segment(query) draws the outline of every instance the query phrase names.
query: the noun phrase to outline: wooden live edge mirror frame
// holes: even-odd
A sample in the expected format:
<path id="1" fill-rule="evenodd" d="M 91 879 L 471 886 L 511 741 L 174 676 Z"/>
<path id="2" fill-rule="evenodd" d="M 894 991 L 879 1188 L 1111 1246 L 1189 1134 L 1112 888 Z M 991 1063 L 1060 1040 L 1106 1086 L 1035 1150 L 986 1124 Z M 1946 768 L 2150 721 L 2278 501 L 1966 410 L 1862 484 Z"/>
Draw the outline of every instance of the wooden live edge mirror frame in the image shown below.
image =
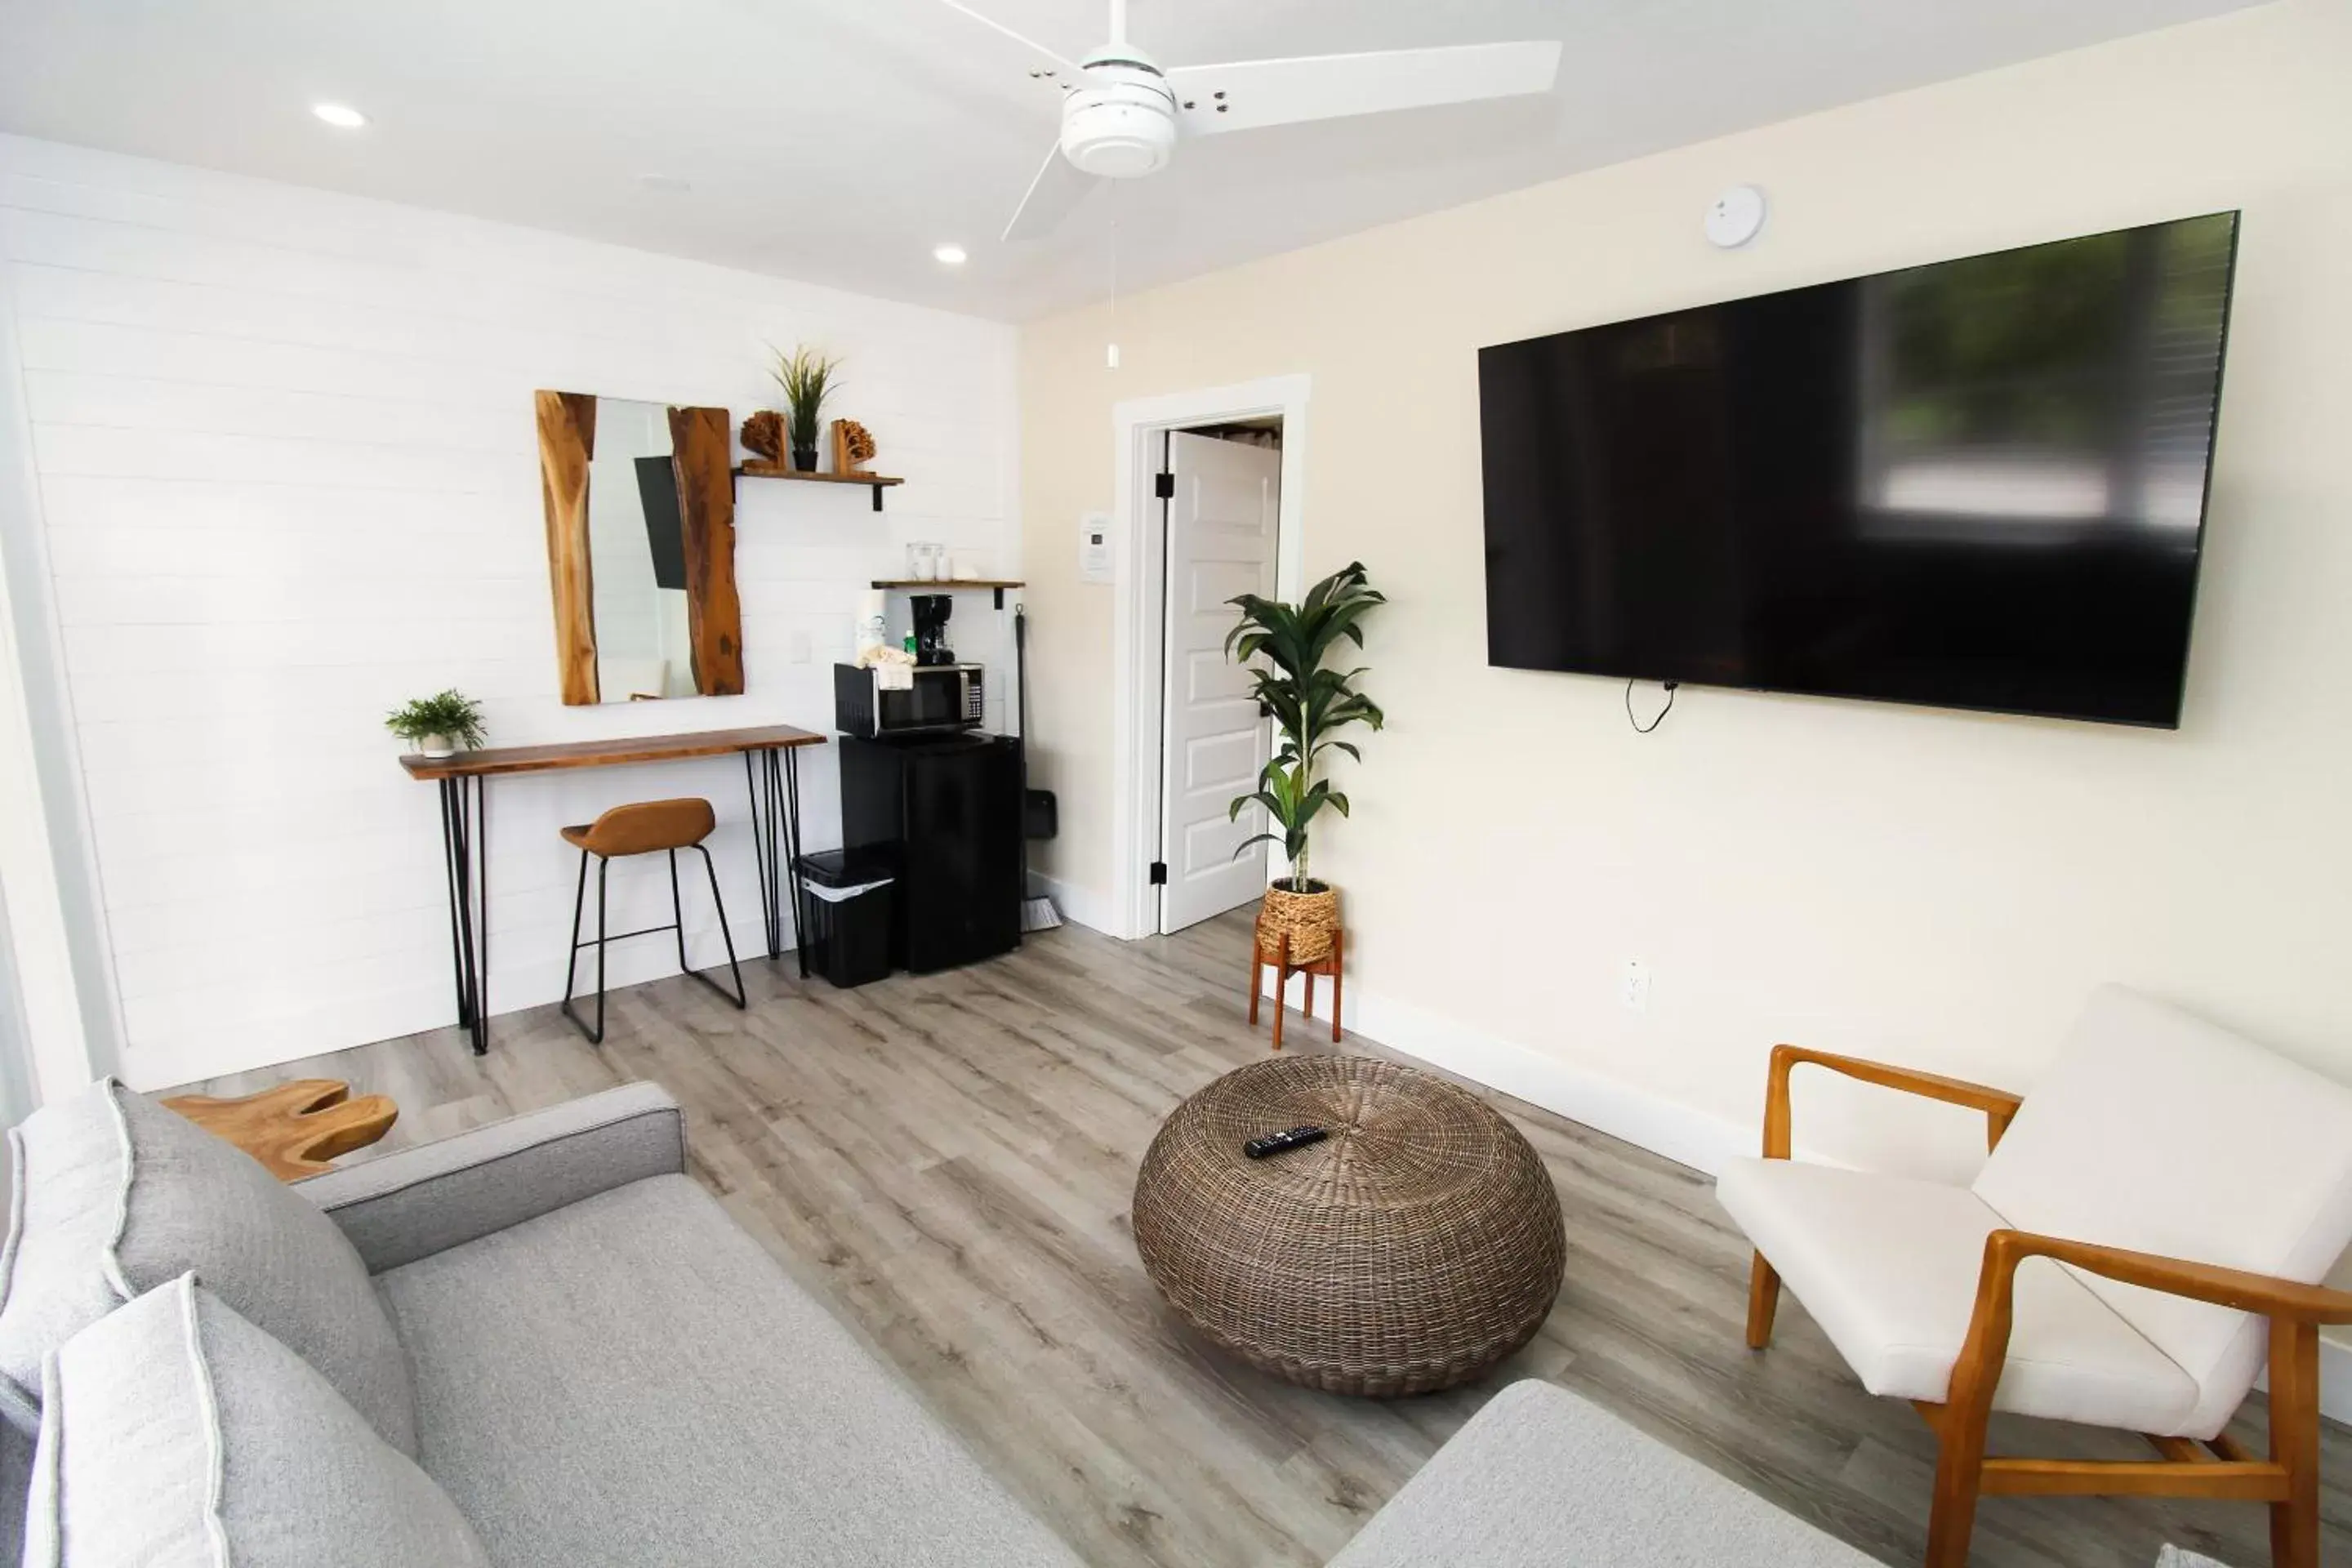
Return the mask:
<path id="1" fill-rule="evenodd" d="M 744 690 L 740 603 L 735 575 L 730 415 L 724 408 L 670 406 L 541 389 L 534 394 L 562 701 L 568 706 L 693 695 L 737 695 Z"/>

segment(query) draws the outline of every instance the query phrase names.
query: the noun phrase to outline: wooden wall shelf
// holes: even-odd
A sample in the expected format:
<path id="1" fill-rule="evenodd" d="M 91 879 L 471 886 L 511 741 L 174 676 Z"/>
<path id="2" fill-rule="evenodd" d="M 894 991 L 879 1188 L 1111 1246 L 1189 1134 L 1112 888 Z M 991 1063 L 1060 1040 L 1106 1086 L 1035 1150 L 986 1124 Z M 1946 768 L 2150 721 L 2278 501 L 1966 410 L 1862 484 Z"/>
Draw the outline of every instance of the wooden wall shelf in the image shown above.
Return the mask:
<path id="1" fill-rule="evenodd" d="M 800 471 L 786 465 L 750 460 L 733 470 L 734 476 L 832 484 L 859 485 L 871 488 L 872 508 L 877 512 L 883 510 L 883 489 L 904 484 L 903 479 L 859 472 L 844 473 Z"/>
<path id="2" fill-rule="evenodd" d="M 1024 587 L 1024 583 L 1017 580 L 966 579 L 893 579 L 872 581 L 871 587 L 877 589 L 893 589 L 924 593 L 950 592 L 960 590 L 992 590 L 994 608 L 1003 609 L 1004 590 Z"/>

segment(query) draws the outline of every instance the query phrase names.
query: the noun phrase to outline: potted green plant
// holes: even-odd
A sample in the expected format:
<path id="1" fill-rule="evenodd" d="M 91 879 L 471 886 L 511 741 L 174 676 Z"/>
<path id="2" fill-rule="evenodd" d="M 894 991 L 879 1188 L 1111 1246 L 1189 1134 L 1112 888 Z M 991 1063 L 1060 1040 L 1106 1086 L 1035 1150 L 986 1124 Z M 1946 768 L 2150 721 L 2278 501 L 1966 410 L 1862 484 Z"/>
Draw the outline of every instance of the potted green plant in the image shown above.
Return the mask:
<path id="1" fill-rule="evenodd" d="M 1260 773 L 1257 790 L 1232 800 L 1229 821 L 1252 804 L 1262 805 L 1278 828 L 1246 838 L 1236 854 L 1263 840 L 1282 844 L 1290 874 L 1271 883 L 1265 896 L 1257 928 L 1262 957 L 1276 962 L 1285 932 L 1291 963 L 1315 963 L 1328 955 L 1339 923 L 1338 892 L 1309 876 L 1310 823 L 1326 805 L 1348 816 L 1349 798 L 1317 775 L 1320 757 L 1334 748 L 1361 761 L 1358 747 L 1334 733 L 1356 721 L 1381 729 L 1385 717 L 1378 705 L 1352 687 L 1363 671 L 1323 668 L 1324 658 L 1343 637 L 1363 647 L 1360 621 L 1385 596 L 1369 586 L 1362 563 L 1353 563 L 1314 585 L 1297 605 L 1247 594 L 1230 600 L 1242 615 L 1224 642 L 1226 655 L 1243 662 L 1264 654 L 1266 663 L 1252 669 L 1254 697 L 1280 728 L 1280 747 Z"/>
<path id="2" fill-rule="evenodd" d="M 776 363 L 772 374 L 783 392 L 786 402 L 786 426 L 793 467 L 796 471 L 814 472 L 817 469 L 822 409 L 826 398 L 838 388 L 841 360 L 799 344 L 789 354 L 775 350 Z"/>
<path id="3" fill-rule="evenodd" d="M 428 758 L 447 758 L 462 748 L 472 749 L 479 746 L 487 736 L 479 704 L 451 689 L 430 697 L 413 700 L 387 714 L 385 727 L 397 737 L 414 743 L 421 754 Z"/>

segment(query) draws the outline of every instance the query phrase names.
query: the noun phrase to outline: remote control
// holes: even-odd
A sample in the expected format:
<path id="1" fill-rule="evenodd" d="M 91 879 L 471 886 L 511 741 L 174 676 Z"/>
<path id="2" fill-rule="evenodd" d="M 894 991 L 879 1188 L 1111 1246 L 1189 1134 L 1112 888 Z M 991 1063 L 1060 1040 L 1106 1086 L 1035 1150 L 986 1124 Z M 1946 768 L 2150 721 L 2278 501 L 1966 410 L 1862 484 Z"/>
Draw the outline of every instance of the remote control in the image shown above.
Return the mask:
<path id="1" fill-rule="evenodd" d="M 1323 1140 L 1328 1136 L 1327 1131 L 1318 1126 L 1306 1125 L 1250 1140 L 1244 1144 L 1244 1152 L 1250 1159 L 1262 1159 L 1273 1154 Z"/>

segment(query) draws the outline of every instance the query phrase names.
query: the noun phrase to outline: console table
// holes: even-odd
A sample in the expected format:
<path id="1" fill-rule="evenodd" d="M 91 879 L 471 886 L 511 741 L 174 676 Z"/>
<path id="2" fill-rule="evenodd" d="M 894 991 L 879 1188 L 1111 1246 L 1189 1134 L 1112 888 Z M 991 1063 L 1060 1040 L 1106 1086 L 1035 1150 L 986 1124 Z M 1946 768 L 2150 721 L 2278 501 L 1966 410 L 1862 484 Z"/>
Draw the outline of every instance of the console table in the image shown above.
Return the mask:
<path id="1" fill-rule="evenodd" d="M 399 762 L 411 777 L 439 785 L 459 1026 L 468 1030 L 475 1055 L 486 1054 L 488 1037 L 487 978 L 488 963 L 487 781 L 503 774 L 740 754 L 744 758 L 768 957 L 781 957 L 784 937 L 782 898 L 789 888 L 801 974 L 809 973 L 801 891 L 794 870 L 800 853 L 796 751 L 825 742 L 825 736 L 789 726 L 778 725 L 648 737 L 633 737 L 469 751 L 441 759 L 405 753 Z"/>

